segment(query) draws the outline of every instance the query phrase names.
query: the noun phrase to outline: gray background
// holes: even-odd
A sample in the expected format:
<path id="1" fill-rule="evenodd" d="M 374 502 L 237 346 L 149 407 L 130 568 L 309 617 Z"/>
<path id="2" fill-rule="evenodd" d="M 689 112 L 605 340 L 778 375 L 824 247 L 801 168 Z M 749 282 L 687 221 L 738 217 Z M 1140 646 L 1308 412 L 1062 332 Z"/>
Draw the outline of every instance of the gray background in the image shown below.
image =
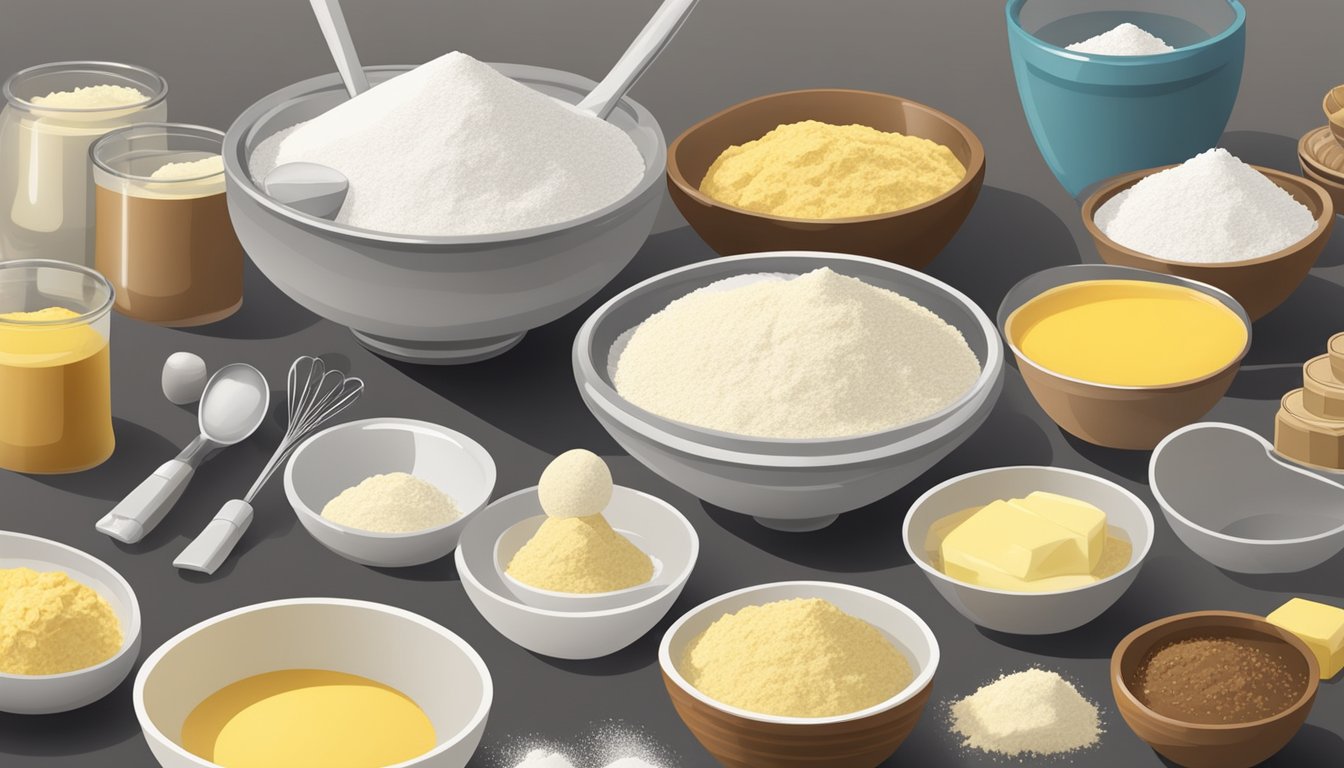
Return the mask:
<path id="1" fill-rule="evenodd" d="M 1011 368 L 1002 400 L 984 428 L 938 467 L 900 493 L 812 535 L 777 534 L 681 493 L 627 458 L 588 415 L 576 394 L 568 363 L 572 334 L 596 303 L 643 277 L 711 255 L 668 205 L 656 234 L 626 271 L 590 305 L 535 333 L 503 358 L 466 368 L 432 369 L 391 363 L 362 350 L 346 332 L 299 309 L 253 272 L 241 314 L 200 331 L 168 330 L 117 318 L 114 324 L 114 409 L 119 450 L 105 465 L 81 475 L 46 478 L 0 473 L 0 527 L 55 538 L 107 560 L 136 586 L 145 612 L 145 654 L 182 628 L 226 610 L 269 599 L 319 595 L 378 600 L 422 613 L 461 634 L 486 658 L 498 689 L 478 767 L 500 765 L 506 751 L 539 736 L 572 743 L 612 718 L 643 731 L 685 767 L 713 764 L 676 717 L 661 686 L 655 655 L 658 638 L 674 617 L 702 600 L 741 586 L 780 579 L 829 578 L 873 588 L 905 601 L 931 624 L 944 648 L 932 708 L 890 765 L 974 765 L 987 762 L 959 751 L 945 732 L 941 707 L 999 673 L 1038 664 L 1062 671 L 1103 707 L 1108 729 L 1100 748 L 1071 761 L 1088 766 L 1147 766 L 1160 762 L 1114 714 L 1105 667 L 1114 642 L 1142 622 L 1179 611 L 1216 608 L 1266 612 L 1294 593 L 1344 602 L 1344 556 L 1298 575 L 1249 577 L 1221 572 L 1186 551 L 1159 516 L 1155 547 L 1133 588 L 1097 622 L 1058 637 L 1023 638 L 977 630 L 939 598 L 906 556 L 899 540 L 903 512 L 920 492 L 954 474 L 1007 463 L 1055 464 L 1100 473 L 1151 499 L 1145 484 L 1147 455 L 1098 449 L 1067 438 L 1042 415 Z M 293 356 L 316 352 L 368 379 L 369 391 L 348 417 L 407 416 L 434 420 L 474 435 L 494 454 L 500 470 L 496 496 L 533 484 L 551 455 L 584 446 L 607 456 L 618 482 L 663 496 L 689 516 L 703 537 L 700 564 L 671 616 L 645 638 L 613 657 L 584 663 L 546 660 L 515 647 L 483 623 L 463 594 L 450 560 L 402 571 L 364 569 L 324 550 L 297 526 L 277 481 L 260 495 L 257 520 L 235 556 L 215 579 L 186 578 L 169 561 L 225 500 L 245 489 L 279 437 L 279 423 L 206 465 L 170 519 L 140 545 L 124 548 L 93 532 L 94 519 L 195 434 L 194 412 L 163 401 L 156 380 L 165 355 L 183 348 L 203 355 L 213 368 L 233 360 L 252 362 L 278 383 Z M 977 130 L 989 156 L 986 186 L 966 225 L 929 271 L 968 293 L 992 314 L 1008 286 L 1040 268 L 1095 258 L 1073 202 L 1049 174 L 1029 135 L 1011 79 L 1000 0 L 827 0 L 704 0 L 679 37 L 632 93 L 660 119 L 669 140 L 694 121 L 749 96 L 806 86 L 845 86 L 894 92 L 944 109 Z M 303 0 L 3 0 L 0 73 L 65 58 L 123 60 L 152 67 L 170 80 L 170 118 L 224 128 L 241 109 L 277 87 L 333 69 Z M 353 35 L 366 64 L 419 63 L 457 47 L 480 58 L 552 66 L 600 78 L 655 7 L 655 0 L 345 0 Z M 1344 26 L 1344 5 L 1336 0 L 1249 2 L 1249 47 L 1241 96 L 1223 144 L 1247 160 L 1296 171 L 1295 141 L 1321 122 L 1320 95 L 1344 77 L 1336 35 Z M 1318 267 L 1287 304 L 1256 325 L 1254 347 L 1229 395 L 1207 418 L 1238 422 L 1269 436 L 1277 398 L 1298 381 L 1300 362 L 1320 352 L 1327 336 L 1344 328 L 1344 238 L 1336 237 Z M 107 699 L 76 713 L 36 718 L 0 716 L 0 766 L 152 766 L 132 712 L 129 681 Z M 1344 746 L 1344 683 L 1324 685 L 1307 727 L 1271 764 L 1285 766 L 1337 765 Z"/>

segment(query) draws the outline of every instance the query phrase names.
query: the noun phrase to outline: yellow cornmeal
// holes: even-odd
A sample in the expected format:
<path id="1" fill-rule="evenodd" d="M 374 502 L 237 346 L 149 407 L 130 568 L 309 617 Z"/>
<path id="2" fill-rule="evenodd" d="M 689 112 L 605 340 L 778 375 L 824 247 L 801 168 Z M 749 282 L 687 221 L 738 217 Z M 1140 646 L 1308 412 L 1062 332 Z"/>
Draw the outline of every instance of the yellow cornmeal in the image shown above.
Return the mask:
<path id="1" fill-rule="evenodd" d="M 224 768 L 381 768 L 414 759 L 435 748 L 436 736 L 432 722 L 416 703 L 396 689 L 363 677 L 334 671 L 297 669 L 271 672 L 243 679 L 210 695 L 190 713 L 183 724 L 180 743 L 187 751 Z"/>
<path id="2" fill-rule="evenodd" d="M 876 627 L 845 613 L 830 602 L 819 598 L 800 598 L 747 607 L 718 619 L 688 645 L 677 668 L 690 684 L 710 698 L 740 709 L 768 715 L 799 717 L 823 717 L 843 715 L 871 707 L 892 697 L 911 684 L 914 676 L 907 658 Z"/>
<path id="3" fill-rule="evenodd" d="M 864 125 L 831 125 L 814 120 L 780 126 L 756 140 L 727 148 L 710 167 L 698 189 L 716 200 L 747 210 L 792 218 L 820 220 L 881 214 L 916 206 L 947 193 L 965 177 L 966 169 L 949 148 L 927 139 L 885 132 Z"/>
<path id="4" fill-rule="evenodd" d="M 515 554 L 506 567 L 506 572 L 516 580 L 535 588 L 559 592 L 586 594 L 614 591 L 645 584 L 653 577 L 653 563 L 646 554 L 610 526 L 601 514 L 579 517 L 563 518 L 547 517 L 533 537 Z"/>
<path id="5" fill-rule="evenodd" d="M 123 637 L 119 622 L 108 603 L 92 589 L 76 581 L 63 572 L 38 572 L 28 568 L 0 569 L 0 673 L 19 675 L 45 675 L 60 674 L 95 666 L 114 656 L 121 648 Z"/>

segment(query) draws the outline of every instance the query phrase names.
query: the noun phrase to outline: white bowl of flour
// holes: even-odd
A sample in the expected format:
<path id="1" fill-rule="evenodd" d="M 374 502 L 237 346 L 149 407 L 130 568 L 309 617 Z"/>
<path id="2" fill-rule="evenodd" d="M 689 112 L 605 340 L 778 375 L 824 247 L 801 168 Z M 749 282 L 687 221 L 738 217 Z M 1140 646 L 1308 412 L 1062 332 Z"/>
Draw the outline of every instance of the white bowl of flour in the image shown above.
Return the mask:
<path id="1" fill-rule="evenodd" d="M 477 197 L 410 178 L 397 195 L 364 212 L 374 217 L 391 217 L 418 192 L 427 195 L 415 220 L 423 224 L 435 205 L 454 206 L 466 213 L 456 221 L 465 234 L 424 234 L 424 230 L 408 233 L 380 232 L 355 224 L 372 220 L 343 213 L 336 222 L 300 213 L 266 196 L 253 172 L 255 156 L 274 135 L 331 111 L 349 100 L 337 75 L 332 74 L 297 83 L 266 96 L 244 112 L 227 131 L 224 150 L 230 214 L 241 242 L 258 268 L 292 299 L 320 316 L 351 328 L 362 343 L 384 356 L 416 362 L 444 364 L 469 363 L 504 353 L 529 330 L 559 318 L 588 300 L 628 264 L 650 233 L 663 193 L 661 183 L 666 164 L 666 142 L 654 117 L 639 104 L 625 98 L 608 119 L 637 149 L 639 178 L 614 200 L 581 194 L 574 179 L 561 173 L 551 178 L 557 187 L 537 193 L 551 202 L 524 212 L 536 215 L 492 215 L 503 203 L 480 206 Z M 590 79 L 558 70 L 511 64 L 493 64 L 497 72 L 559 101 L 575 104 L 595 85 Z M 412 66 L 366 67 L 373 87 L 408 71 Z M 581 187 L 588 192 L 601 185 L 607 198 L 623 188 L 623 178 Z M 362 208 L 361 188 L 351 186 L 355 206 Z M 500 191 L 516 190 L 512 178 L 500 181 Z M 562 206 L 577 199 L 584 204 L 572 209 Z M 512 222 L 530 226 L 501 231 Z"/>

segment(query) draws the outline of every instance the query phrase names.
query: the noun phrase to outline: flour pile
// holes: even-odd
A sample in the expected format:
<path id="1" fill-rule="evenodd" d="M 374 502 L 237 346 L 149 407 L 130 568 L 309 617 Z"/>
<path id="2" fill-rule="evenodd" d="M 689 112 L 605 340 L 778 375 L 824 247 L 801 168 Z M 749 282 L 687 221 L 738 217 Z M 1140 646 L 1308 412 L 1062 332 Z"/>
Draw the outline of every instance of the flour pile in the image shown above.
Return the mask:
<path id="1" fill-rule="evenodd" d="M 575 768 L 574 763 L 563 754 L 542 749 L 530 751 L 515 768 Z M 659 768 L 659 766 L 637 757 L 626 757 L 615 760 L 604 768 Z"/>
<path id="2" fill-rule="evenodd" d="M 405 533 L 421 531 L 448 524 L 459 518 L 461 514 L 453 499 L 431 483 L 404 472 L 395 472 L 370 476 L 357 485 L 346 489 L 326 504 L 320 514 L 323 518 L 346 526 L 377 533 Z"/>
<path id="3" fill-rule="evenodd" d="M 630 402 L 666 418 L 709 429 L 756 437 L 801 439 L 851 436 L 895 428 L 930 416 L 961 398 L 979 378 L 980 363 L 958 330 L 930 310 L 897 293 L 824 268 L 799 276 L 756 275 L 755 282 L 736 278 L 703 288 L 676 300 L 641 324 L 620 353 L 613 379 L 618 392 Z"/>
<path id="4" fill-rule="evenodd" d="M 951 728 L 966 747 L 1011 756 L 1027 753 L 1046 755 L 1068 752 L 1092 746 L 1099 741 L 1101 730 L 1098 709 L 1080 694 L 1075 687 L 1056 673 L 1034 668 L 1003 676 L 951 705 Z"/>
<path id="5" fill-rule="evenodd" d="M 250 161 L 251 177 L 259 181 L 278 164 L 302 161 L 320 163 L 342 172 L 350 182 L 349 194 L 335 221 L 353 226 L 393 234 L 436 236 L 488 234 L 534 228 L 574 220 L 612 204 L 634 189 L 644 174 L 644 160 L 624 130 L 515 81 L 467 55 L 455 51 L 391 79 L 309 121 L 269 137 L 256 148 Z"/>
<path id="6" fill-rule="evenodd" d="M 1207 151 L 1173 168 L 1149 176 L 1104 203 L 1095 214 L 1096 225 L 1112 240 L 1128 248 L 1166 260 L 1201 263 L 1236 262 L 1266 256 L 1300 241 L 1316 229 L 1315 219 L 1310 210 L 1260 172 L 1220 147 Z"/>
<path id="7" fill-rule="evenodd" d="M 1143 29 L 1131 23 L 1125 22 L 1106 32 L 1083 41 L 1066 46 L 1067 50 L 1089 54 L 1122 56 L 1152 55 L 1175 51 L 1174 47 Z"/>

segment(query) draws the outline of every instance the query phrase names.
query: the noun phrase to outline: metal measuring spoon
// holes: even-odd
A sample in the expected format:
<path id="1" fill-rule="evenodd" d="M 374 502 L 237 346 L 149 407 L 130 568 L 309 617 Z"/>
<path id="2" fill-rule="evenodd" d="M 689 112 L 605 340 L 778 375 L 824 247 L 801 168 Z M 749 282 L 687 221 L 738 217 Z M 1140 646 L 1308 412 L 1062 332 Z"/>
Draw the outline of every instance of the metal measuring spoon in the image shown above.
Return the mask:
<path id="1" fill-rule="evenodd" d="M 606 120 L 617 104 L 672 39 L 699 0 L 665 0 L 610 71 L 594 89 L 576 105 L 578 109 L 589 112 L 600 119 Z"/>
<path id="2" fill-rule="evenodd" d="M 266 379 L 255 367 L 236 362 L 221 368 L 207 382 L 198 411 L 199 435 L 173 459 L 163 464 L 130 493 L 96 524 L 96 529 L 124 543 L 137 543 L 158 524 L 183 493 L 197 466 L 218 449 L 241 442 L 259 427 L 268 411 L 270 392 Z"/>

